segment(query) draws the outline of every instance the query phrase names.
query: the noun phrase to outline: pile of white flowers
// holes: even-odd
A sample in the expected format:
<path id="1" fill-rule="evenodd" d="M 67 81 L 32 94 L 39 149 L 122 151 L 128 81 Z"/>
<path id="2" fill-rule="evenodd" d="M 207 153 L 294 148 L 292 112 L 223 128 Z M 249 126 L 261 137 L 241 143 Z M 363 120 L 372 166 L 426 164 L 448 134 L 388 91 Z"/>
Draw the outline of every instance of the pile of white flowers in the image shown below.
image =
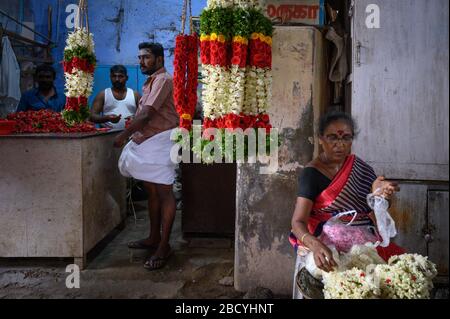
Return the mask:
<path id="1" fill-rule="evenodd" d="M 403 254 L 398 256 L 394 256 L 389 259 L 387 265 L 376 253 L 376 249 L 371 247 L 363 246 L 356 246 L 347 254 L 340 255 L 337 259 L 338 267 L 333 271 L 328 273 L 322 272 L 319 274 L 323 277 L 324 289 L 324 295 L 326 299 L 371 299 L 375 298 L 390 299 L 425 299 L 430 298 L 430 292 L 433 287 L 432 279 L 437 275 L 436 266 L 426 257 L 416 254 Z M 312 272 L 318 277 L 318 272 Z"/>
<path id="2" fill-rule="evenodd" d="M 387 265 L 377 265 L 373 271 L 375 277 L 379 278 L 379 282 L 381 291 L 381 298 L 396 299 L 426 299 L 430 298 L 430 292 L 433 287 L 432 279 L 437 275 L 436 266 L 425 257 L 417 254 L 404 254 L 399 256 L 394 256 L 390 258 Z"/>
<path id="3" fill-rule="evenodd" d="M 354 267 L 354 268 L 342 272 L 338 271 L 323 274 L 324 292 L 325 299 L 377 299 L 380 294 L 380 289 L 372 275 L 367 274 L 359 268 Z"/>

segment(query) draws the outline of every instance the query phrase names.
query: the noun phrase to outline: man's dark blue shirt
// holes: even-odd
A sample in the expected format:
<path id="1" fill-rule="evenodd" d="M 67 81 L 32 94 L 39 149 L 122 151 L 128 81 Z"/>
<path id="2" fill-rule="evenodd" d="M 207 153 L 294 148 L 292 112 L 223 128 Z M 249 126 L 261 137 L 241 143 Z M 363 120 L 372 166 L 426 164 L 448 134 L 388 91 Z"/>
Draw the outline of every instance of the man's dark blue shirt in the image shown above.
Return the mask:
<path id="1" fill-rule="evenodd" d="M 22 111 L 26 111 L 30 110 L 37 111 L 43 109 L 49 109 L 58 112 L 63 111 L 65 103 L 65 98 L 64 94 L 58 93 L 54 88 L 55 94 L 46 101 L 44 97 L 39 94 L 39 90 L 36 88 L 30 90 L 23 93 L 17 108 L 17 112 Z"/>

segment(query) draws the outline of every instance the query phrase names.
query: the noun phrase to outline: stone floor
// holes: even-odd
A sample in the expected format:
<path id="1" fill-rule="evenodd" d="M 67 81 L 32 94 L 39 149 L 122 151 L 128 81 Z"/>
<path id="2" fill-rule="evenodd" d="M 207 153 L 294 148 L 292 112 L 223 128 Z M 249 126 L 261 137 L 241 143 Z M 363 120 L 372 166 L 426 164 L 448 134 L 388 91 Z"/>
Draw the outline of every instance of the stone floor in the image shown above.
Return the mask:
<path id="1" fill-rule="evenodd" d="M 67 275 L 64 268 L 74 260 L 70 259 L 0 259 L 0 298 L 241 298 L 245 294 L 235 290 L 232 285 L 234 258 L 234 246 L 232 239 L 220 238 L 183 238 L 181 230 L 181 213 L 177 212 L 171 243 L 174 253 L 165 268 L 154 271 L 149 271 L 143 268 L 143 262 L 148 253 L 137 250 L 132 251 L 127 248 L 127 242 L 145 237 L 148 231 L 148 220 L 145 206 L 140 203 L 136 221 L 133 215 L 128 217 L 125 229 L 121 231 L 115 231 L 88 255 L 88 267 L 81 272 L 80 289 L 68 289 L 65 284 Z"/>

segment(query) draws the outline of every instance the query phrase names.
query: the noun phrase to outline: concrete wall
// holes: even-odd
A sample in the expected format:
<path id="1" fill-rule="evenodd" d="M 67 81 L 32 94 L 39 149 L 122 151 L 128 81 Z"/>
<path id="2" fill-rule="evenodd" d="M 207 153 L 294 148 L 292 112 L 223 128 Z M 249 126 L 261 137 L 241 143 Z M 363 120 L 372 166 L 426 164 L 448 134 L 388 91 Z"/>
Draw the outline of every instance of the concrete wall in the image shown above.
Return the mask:
<path id="1" fill-rule="evenodd" d="M 291 219 L 296 199 L 298 173 L 313 157 L 315 140 L 314 121 L 323 106 L 323 85 L 325 79 L 323 60 L 323 38 L 319 31 L 311 27 L 277 27 L 273 39 L 273 97 L 272 106 L 269 110 L 274 126 L 281 129 L 282 144 L 279 154 L 279 168 L 275 174 L 267 175 L 259 174 L 259 165 L 243 164 L 238 166 L 237 181 L 237 204 L 235 266 L 235 286 L 238 290 L 247 291 L 258 286 L 266 287 L 278 294 L 289 295 L 292 291 L 292 282 L 294 269 L 295 253 L 288 241 Z"/>

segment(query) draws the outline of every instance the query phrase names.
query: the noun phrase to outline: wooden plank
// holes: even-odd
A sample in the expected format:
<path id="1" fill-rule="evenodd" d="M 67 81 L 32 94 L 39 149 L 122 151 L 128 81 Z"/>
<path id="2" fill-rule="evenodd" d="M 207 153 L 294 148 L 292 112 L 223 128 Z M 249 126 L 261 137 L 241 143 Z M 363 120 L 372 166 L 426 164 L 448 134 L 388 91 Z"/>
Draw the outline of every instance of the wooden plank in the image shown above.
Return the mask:
<path id="1" fill-rule="evenodd" d="M 428 191 L 428 206 L 429 226 L 430 234 L 432 238 L 428 246 L 429 255 L 430 259 L 437 264 L 439 274 L 449 276 L 449 195 L 449 191 Z"/>
<path id="2" fill-rule="evenodd" d="M 354 151 L 388 177 L 398 179 L 429 180 L 448 181 L 449 145 L 449 121 L 448 69 L 449 63 L 448 14 L 449 1 L 445 0 L 426 1 L 420 0 L 404 0 L 400 1 L 384 0 L 375 1 L 380 9 L 380 29 L 369 29 L 366 25 L 366 8 L 373 0 L 357 0 L 355 6 L 353 44 L 353 81 L 352 112 L 359 124 L 361 131 L 354 144 Z M 361 44 L 360 55 L 361 64 L 356 63 L 357 43 Z"/>
<path id="3" fill-rule="evenodd" d="M 183 188 L 182 189 L 183 202 L 182 229 L 183 233 L 197 233 L 210 234 L 233 235 L 235 230 L 236 194 L 236 164 L 213 164 L 209 165 L 190 163 L 183 163 L 181 167 Z"/>
<path id="4" fill-rule="evenodd" d="M 427 245 L 423 235 L 427 224 L 426 216 L 427 216 L 427 185 L 405 184 L 400 184 L 400 192 L 396 194 L 392 201 L 392 204 L 389 212 L 395 221 L 398 235 L 394 238 L 394 242 L 404 248 L 409 252 L 414 253 L 418 253 L 423 255 L 427 255 Z"/>

